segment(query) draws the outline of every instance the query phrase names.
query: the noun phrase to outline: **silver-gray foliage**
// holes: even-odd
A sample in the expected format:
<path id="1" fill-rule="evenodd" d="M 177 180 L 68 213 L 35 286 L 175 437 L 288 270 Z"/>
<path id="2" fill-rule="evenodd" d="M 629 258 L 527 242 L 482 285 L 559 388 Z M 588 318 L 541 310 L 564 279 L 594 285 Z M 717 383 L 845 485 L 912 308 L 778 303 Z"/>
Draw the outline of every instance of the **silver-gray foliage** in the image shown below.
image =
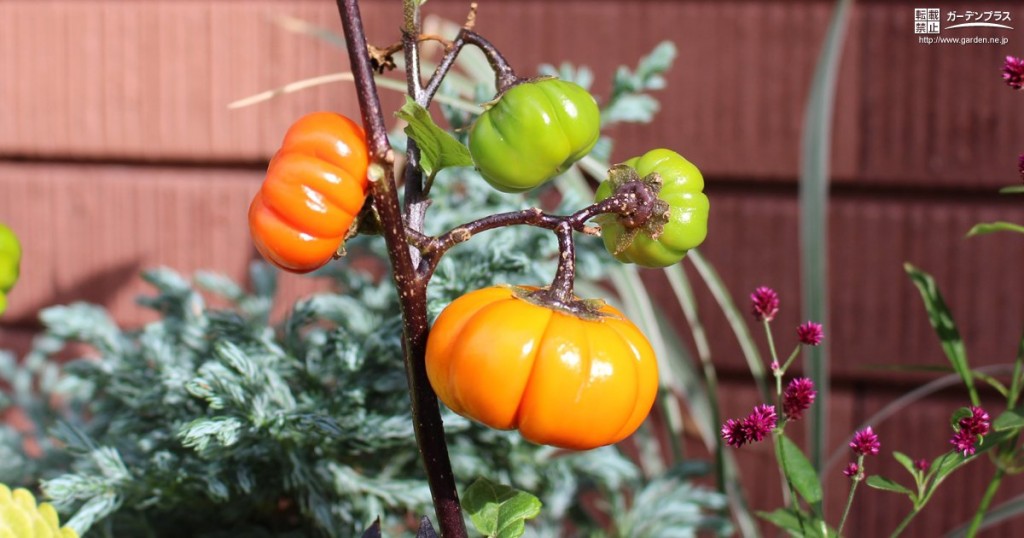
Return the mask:
<path id="1" fill-rule="evenodd" d="M 213 272 L 198 272 L 191 281 L 164 267 L 142 275 L 156 292 L 139 300 L 160 318 L 134 331 L 120 328 L 102 307 L 84 304 L 49 307 L 40 315 L 45 328 L 21 362 L 0 351 L 0 411 L 14 406 L 34 424 L 33 430 L 0 424 L 0 483 L 34 486 L 42 479 L 43 491 L 71 518 L 68 524 L 87 536 L 299 537 L 304 536 L 355 536 L 379 515 L 393 535 L 432 510 L 412 430 L 401 349 L 397 295 L 389 276 L 356 270 L 352 259 L 385 258 L 382 240 L 363 236 L 347 243 L 349 257 L 316 273 L 333 281 L 336 289 L 297 301 L 281 323 L 269 323 L 276 287 L 275 270 L 254 262 L 245 287 Z M 573 454 L 525 442 L 515 433 L 485 428 L 445 410 L 444 417 L 453 466 L 461 488 L 481 476 L 534 493 L 545 503 L 540 517 L 528 525 L 535 536 L 562 536 L 568 520 L 582 537 L 607 531 L 593 512 L 604 509 L 624 536 L 676 536 L 651 531 L 652 518 L 680 525 L 679 530 L 728 528 L 710 512 L 722 507 L 722 498 L 677 476 L 646 477 L 635 462 L 613 447 Z M 489 231 L 452 249 L 438 267 L 428 293 L 431 318 L 458 295 L 498 282 L 540 286 L 552 280 L 557 244 L 552 233 L 522 226 Z M 541 203 L 492 191 L 472 169 L 443 170 L 434 182 L 427 232 L 435 234 L 477 217 Z M 665 45 L 634 73 L 619 72 L 612 104 L 656 86 L 674 50 Z M 578 238 L 578 278 L 592 289 L 610 258 L 597 238 Z M 570 213 L 590 202 L 564 192 L 554 212 Z M 590 71 L 563 66 L 563 70 L 584 78 Z M 215 296 L 229 308 L 212 308 L 207 300 Z M 643 114 L 618 114 L 622 118 L 650 119 Z M 459 121 L 455 111 L 446 110 L 450 123 Z M 65 363 L 69 352 L 82 356 Z"/>

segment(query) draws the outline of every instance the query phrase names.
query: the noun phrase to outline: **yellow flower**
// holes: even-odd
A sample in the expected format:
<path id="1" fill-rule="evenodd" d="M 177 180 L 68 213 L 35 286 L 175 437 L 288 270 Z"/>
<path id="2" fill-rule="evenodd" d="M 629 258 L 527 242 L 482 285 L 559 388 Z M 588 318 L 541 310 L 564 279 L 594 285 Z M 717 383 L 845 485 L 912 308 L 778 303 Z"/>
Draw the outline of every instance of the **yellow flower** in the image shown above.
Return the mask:
<path id="1" fill-rule="evenodd" d="M 28 490 L 19 488 L 12 492 L 6 485 L 0 483 L 0 538 L 78 538 L 78 534 L 69 527 L 60 528 L 57 511 L 49 503 L 36 504 L 36 499 Z"/>

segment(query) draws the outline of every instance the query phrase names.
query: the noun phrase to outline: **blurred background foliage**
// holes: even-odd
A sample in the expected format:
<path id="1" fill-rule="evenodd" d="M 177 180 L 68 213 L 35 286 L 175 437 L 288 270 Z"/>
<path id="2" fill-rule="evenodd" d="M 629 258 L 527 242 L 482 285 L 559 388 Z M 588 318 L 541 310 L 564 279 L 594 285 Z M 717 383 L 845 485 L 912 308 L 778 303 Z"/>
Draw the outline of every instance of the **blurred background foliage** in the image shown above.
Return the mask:
<path id="1" fill-rule="evenodd" d="M 250 290 L 221 275 L 201 271 L 188 280 L 168 267 L 146 271 L 143 276 L 155 292 L 138 300 L 160 318 L 138 330 L 121 330 L 102 307 L 81 303 L 47 308 L 40 315 L 45 328 L 22 361 L 7 353 L 0 355 L 0 376 L 9 386 L 1 405 L 24 414 L 30 427 L 0 426 L 0 483 L 34 486 L 41 478 L 44 493 L 71 516 L 67 524 L 88 536 L 353 536 L 382 515 L 386 534 L 398 535 L 432 510 L 413 435 L 402 360 L 397 295 L 386 267 L 383 240 L 363 236 L 347 243 L 348 256 L 313 275 L 333 281 L 335 291 L 320 293 L 295 302 L 282 324 L 270 324 L 277 273 L 259 261 L 250 266 Z M 711 464 L 659 453 L 664 434 L 647 427 L 627 446 L 572 453 L 524 442 L 516 433 L 493 431 L 446 411 L 445 420 L 453 466 L 463 488 L 479 475 L 529 491 L 544 501 L 541 517 L 529 524 L 529 535 L 683 536 L 702 530 L 726 535 L 731 531 L 725 496 L 692 481 L 711 472 Z M 542 285 L 553 277 L 557 244 L 551 232 L 527 227 L 497 229 L 452 249 L 440 264 L 429 288 L 429 312 L 434 317 L 453 299 L 469 291 L 498 283 Z M 679 344 L 662 339 L 657 316 L 634 269 L 613 264 L 598 238 L 581 238 L 577 248 L 577 291 L 583 295 L 606 297 L 609 285 L 621 294 L 612 300 L 642 318 L 665 366 L 663 405 L 672 411 L 675 440 L 682 434 L 678 403 L 693 382 L 687 353 L 667 352 Z M 445 170 L 435 181 L 426 232 L 438 233 L 480 216 L 536 205 L 565 215 L 590 203 L 593 198 L 583 172 L 576 168 L 553 188 L 526 198 L 495 193 L 472 169 Z M 605 124 L 650 121 L 659 105 L 650 92 L 665 87 L 661 74 L 671 66 L 676 48 L 666 41 L 633 67 L 617 71 L 612 96 L 603 104 Z M 442 90 L 441 114 L 458 133 L 473 120 L 473 104 L 493 96 L 493 76 L 485 63 L 467 53 L 460 57 L 461 76 L 449 78 Z M 593 76 L 587 68 L 568 65 L 540 67 L 589 87 Z M 606 169 L 613 141 L 605 136 L 584 166 L 595 173 Z M 400 128 L 391 137 L 397 150 L 406 145 Z M 210 297 L 228 308 L 210 307 Z M 61 364 L 70 354 L 82 357 Z"/>

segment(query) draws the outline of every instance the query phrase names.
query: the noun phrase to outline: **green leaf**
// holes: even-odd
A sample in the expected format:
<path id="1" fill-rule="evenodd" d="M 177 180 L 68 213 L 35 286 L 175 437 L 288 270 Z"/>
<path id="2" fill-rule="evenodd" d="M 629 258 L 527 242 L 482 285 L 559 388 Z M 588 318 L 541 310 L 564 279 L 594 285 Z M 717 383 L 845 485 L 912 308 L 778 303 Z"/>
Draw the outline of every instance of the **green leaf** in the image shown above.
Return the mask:
<path id="1" fill-rule="evenodd" d="M 795 537 L 804 538 L 814 537 L 821 538 L 836 536 L 835 532 L 824 524 L 820 519 L 812 517 L 802 512 L 796 512 L 792 510 L 780 508 L 772 512 L 757 512 L 758 516 Z"/>
<path id="2" fill-rule="evenodd" d="M 1018 436 L 1019 430 L 1014 429 L 1004 430 L 1005 431 L 992 432 L 980 438 L 976 445 L 976 454 L 971 457 L 976 457 L 990 450 L 994 450 L 1004 444 L 1014 442 Z"/>
<path id="3" fill-rule="evenodd" d="M 968 407 L 960 407 L 954 411 L 950 418 L 950 426 L 955 430 L 959 430 L 959 424 L 960 420 L 973 416 L 973 411 Z"/>
<path id="4" fill-rule="evenodd" d="M 779 528 L 787 531 L 794 536 L 803 536 L 805 533 L 802 527 L 808 523 L 805 515 L 803 519 L 793 512 L 789 510 L 781 508 L 771 512 L 757 512 L 758 516 L 773 524 Z"/>
<path id="5" fill-rule="evenodd" d="M 657 45 L 652 52 L 640 60 L 634 72 L 622 65 L 615 73 L 611 94 L 601 112 L 601 123 L 603 127 L 622 122 L 647 123 L 651 121 L 659 109 L 659 102 L 645 92 L 660 90 L 666 86 L 666 82 L 662 74 L 671 67 L 676 55 L 676 47 L 672 42 L 664 41 Z"/>
<path id="6" fill-rule="evenodd" d="M 894 451 L 892 454 L 895 459 L 909 472 L 914 475 L 916 471 L 913 461 L 910 457 L 898 451 Z"/>
<path id="7" fill-rule="evenodd" d="M 1017 194 L 1024 193 L 1024 186 L 1018 185 L 1015 185 L 1006 187 L 1000 189 L 999 192 L 1003 194 Z"/>
<path id="8" fill-rule="evenodd" d="M 624 94 L 613 102 L 601 112 L 601 119 L 602 125 L 609 125 L 622 122 L 635 123 L 650 123 L 660 108 L 659 102 L 648 94 Z"/>
<path id="9" fill-rule="evenodd" d="M 552 76 L 564 81 L 572 82 L 589 91 L 593 83 L 594 78 L 593 71 L 587 67 L 583 66 L 578 67 L 564 61 L 558 69 L 549 64 L 543 64 L 538 67 L 538 73 L 542 76 Z"/>
<path id="10" fill-rule="evenodd" d="M 443 168 L 462 166 L 473 166 L 472 158 L 467 147 L 460 143 L 446 131 L 435 124 L 428 111 L 406 95 L 406 103 L 395 115 L 409 124 L 403 131 L 416 142 L 420 150 L 420 165 L 427 177 L 433 177 Z"/>
<path id="11" fill-rule="evenodd" d="M 903 267 L 920 292 L 930 321 L 940 339 L 942 347 L 954 370 L 964 382 L 970 394 L 971 402 L 975 405 L 979 405 L 979 400 L 967 359 L 965 347 L 951 314 L 933 278 L 928 274 L 907 263 Z"/>
<path id="12" fill-rule="evenodd" d="M 612 101 L 624 94 L 663 89 L 667 84 L 661 75 L 672 67 L 676 54 L 676 47 L 671 41 L 663 41 L 654 48 L 651 53 L 640 60 L 635 71 L 631 71 L 623 65 L 616 71 L 613 82 Z"/>
<path id="13" fill-rule="evenodd" d="M 1000 221 L 987 223 L 981 223 L 977 224 L 970 229 L 966 235 L 968 237 L 993 233 L 1003 231 L 1015 232 L 1024 234 L 1024 226 L 1012 223 Z"/>
<path id="14" fill-rule="evenodd" d="M 757 345 L 748 327 L 747 319 L 737 306 L 726 285 L 712 264 L 703 257 L 697 249 L 692 249 L 687 256 L 718 304 L 739 344 L 758 391 L 764 399 L 770 401 L 773 396 L 766 383 L 767 375 L 764 365 L 767 362 L 762 359 Z"/>
<path id="15" fill-rule="evenodd" d="M 783 435 L 780 435 L 778 448 L 780 460 L 784 468 L 787 478 L 792 484 L 795 490 L 810 504 L 814 505 L 822 501 L 822 492 L 819 477 L 810 462 L 797 445 Z"/>
<path id="16" fill-rule="evenodd" d="M 664 82 L 660 77 L 654 78 L 655 75 L 659 75 L 669 70 L 673 63 L 677 53 L 677 49 L 673 42 L 669 41 L 662 41 L 647 55 L 638 62 L 637 73 L 645 82 L 645 89 L 662 89 Z"/>
<path id="17" fill-rule="evenodd" d="M 987 384 L 998 392 L 1003 398 L 1008 397 L 1009 391 L 1004 384 L 994 377 L 989 375 L 982 371 L 972 369 L 972 376 L 979 380 L 982 383 Z"/>
<path id="18" fill-rule="evenodd" d="M 463 506 L 477 530 L 486 536 L 497 538 L 517 538 L 525 532 L 525 520 L 535 517 L 540 513 L 541 503 L 538 498 L 528 493 L 503 485 L 494 483 L 481 476 L 464 493 Z"/>
<path id="19" fill-rule="evenodd" d="M 877 475 L 868 476 L 865 482 L 868 486 L 876 489 L 900 493 L 910 496 L 913 496 L 913 492 L 904 486 L 890 479 Z"/>
<path id="20" fill-rule="evenodd" d="M 948 452 L 934 459 L 928 476 L 935 479 L 929 484 L 928 490 L 923 497 L 927 500 L 930 496 L 945 479 L 956 470 L 968 462 L 973 460 L 974 456 L 965 458 L 960 453 L 954 452 Z"/>

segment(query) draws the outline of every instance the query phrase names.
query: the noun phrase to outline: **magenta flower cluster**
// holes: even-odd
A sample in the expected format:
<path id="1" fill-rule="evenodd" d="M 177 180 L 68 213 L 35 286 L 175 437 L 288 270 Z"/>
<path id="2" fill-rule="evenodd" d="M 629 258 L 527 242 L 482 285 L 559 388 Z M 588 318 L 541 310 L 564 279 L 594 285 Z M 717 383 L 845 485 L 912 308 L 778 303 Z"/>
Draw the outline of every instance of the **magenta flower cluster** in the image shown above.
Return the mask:
<path id="1" fill-rule="evenodd" d="M 822 325 L 811 321 L 808 321 L 797 327 L 797 334 L 799 342 L 806 345 L 817 346 L 822 342 L 824 336 Z"/>
<path id="2" fill-rule="evenodd" d="M 863 430 L 856 432 L 849 446 L 855 454 L 862 455 L 877 455 L 880 450 L 880 442 L 878 436 L 873 432 L 872 427 L 869 426 Z"/>
<path id="3" fill-rule="evenodd" d="M 812 380 L 808 378 L 797 378 L 790 381 L 783 393 L 783 408 L 785 416 L 790 420 L 799 420 L 814 401 L 816 396 L 816 392 Z"/>
<path id="4" fill-rule="evenodd" d="M 1008 55 L 1006 56 L 1002 73 L 1003 78 L 1007 85 L 1016 90 L 1021 90 L 1024 86 L 1024 59 Z M 1018 156 L 1018 170 L 1023 182 L 1024 180 L 1024 153 Z"/>
<path id="5" fill-rule="evenodd" d="M 878 436 L 873 431 L 872 427 L 869 426 L 864 429 L 855 433 L 849 445 L 853 452 L 859 456 L 876 455 L 880 452 L 880 442 Z M 862 470 L 857 462 L 849 462 L 843 472 L 845 476 L 858 480 L 862 479 Z"/>
<path id="6" fill-rule="evenodd" d="M 745 444 L 762 441 L 775 427 L 777 423 L 777 415 L 774 405 L 758 405 L 744 420 L 728 419 L 721 428 L 721 434 L 727 445 L 738 448 Z"/>
<path id="7" fill-rule="evenodd" d="M 779 311 L 780 300 L 776 291 L 769 287 L 763 286 L 757 288 L 750 296 L 752 313 L 757 321 L 772 321 Z M 808 321 L 797 327 L 797 336 L 800 343 L 805 345 L 818 346 L 824 338 L 822 324 Z M 773 370 L 778 368 L 773 365 Z"/>
<path id="8" fill-rule="evenodd" d="M 1008 55 L 1005 59 L 1003 70 L 1003 78 L 1007 85 L 1016 90 L 1024 89 L 1024 59 Z"/>
<path id="9" fill-rule="evenodd" d="M 779 309 L 779 296 L 774 290 L 768 287 L 763 286 L 757 288 L 750 296 L 752 303 L 752 309 L 754 317 L 759 321 L 769 321 L 773 320 Z"/>
<path id="10" fill-rule="evenodd" d="M 955 447 L 957 451 L 962 453 L 966 457 L 972 455 L 976 452 L 976 444 L 979 439 L 990 432 L 991 428 L 991 423 L 989 414 L 982 408 L 975 406 L 970 407 L 971 414 L 959 420 L 957 429 L 950 441 Z"/>

